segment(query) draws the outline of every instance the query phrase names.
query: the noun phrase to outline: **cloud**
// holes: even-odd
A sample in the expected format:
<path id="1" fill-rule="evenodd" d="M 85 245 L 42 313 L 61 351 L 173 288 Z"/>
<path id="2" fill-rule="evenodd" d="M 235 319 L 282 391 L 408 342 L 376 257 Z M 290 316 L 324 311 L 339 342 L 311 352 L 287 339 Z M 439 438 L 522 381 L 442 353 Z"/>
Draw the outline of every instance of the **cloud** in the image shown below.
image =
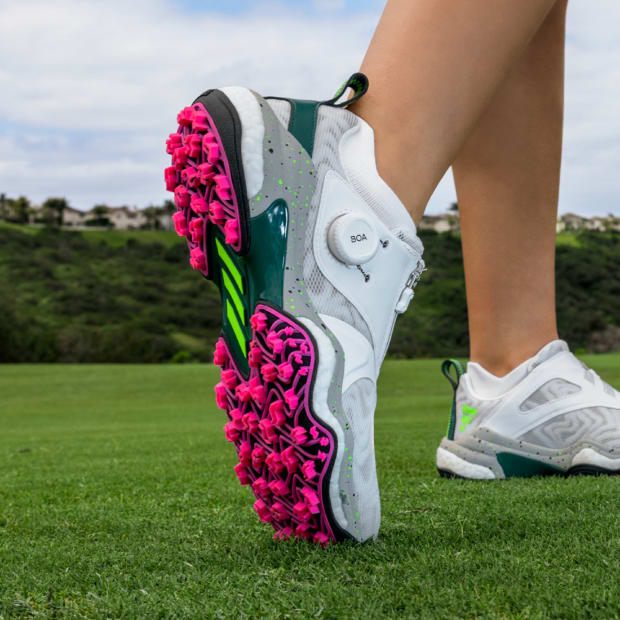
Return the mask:
<path id="1" fill-rule="evenodd" d="M 162 141 L 174 127 L 174 113 L 205 88 L 239 83 L 264 93 L 326 99 L 349 74 L 358 69 L 382 8 L 366 1 L 364 10 L 355 9 L 359 4 L 337 0 L 316 0 L 302 10 L 294 5 L 253 3 L 250 10 L 240 15 L 179 9 L 179 4 L 160 0 L 89 0 L 26 1 L 18 3 L 0 0 L 0 93 L 0 190 L 12 195 L 25 194 L 40 202 L 50 195 L 66 195 L 78 208 L 88 208 L 97 202 L 143 205 L 160 202 L 167 196 L 163 189 L 162 168 L 167 164 Z M 594 13 L 584 0 L 575 0 L 569 12 L 572 27 L 568 50 L 567 128 L 562 196 L 563 209 L 596 214 L 618 209 L 619 181 L 616 174 L 620 128 L 620 74 L 620 42 L 614 28 L 619 10 L 612 0 L 600 0 Z M 449 179 L 442 182 L 431 202 L 430 211 L 443 210 L 454 198 Z"/>

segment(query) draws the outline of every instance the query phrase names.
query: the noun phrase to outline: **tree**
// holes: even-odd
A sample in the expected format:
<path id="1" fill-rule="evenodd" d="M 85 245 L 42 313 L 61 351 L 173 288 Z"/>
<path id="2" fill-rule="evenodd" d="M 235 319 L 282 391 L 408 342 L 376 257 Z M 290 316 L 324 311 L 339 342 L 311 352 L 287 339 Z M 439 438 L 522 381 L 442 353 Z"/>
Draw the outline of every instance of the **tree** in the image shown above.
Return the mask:
<path id="1" fill-rule="evenodd" d="M 69 207 L 68 202 L 65 198 L 57 197 L 50 197 L 43 203 L 42 208 L 45 213 L 49 213 L 54 215 L 53 221 L 51 217 L 50 219 L 58 226 L 62 226 L 63 220 L 63 214 L 65 209 Z"/>
<path id="2" fill-rule="evenodd" d="M 145 217 L 146 223 L 144 227 L 148 229 L 157 229 L 161 228 L 161 226 L 159 218 L 161 214 L 161 208 L 151 205 L 142 210 Z"/>
<path id="3" fill-rule="evenodd" d="M 30 201 L 24 196 L 20 196 L 20 197 L 13 201 L 13 210 L 15 217 L 16 221 L 20 223 L 28 223 L 30 215 L 31 207 Z"/>
<path id="4" fill-rule="evenodd" d="M 109 219 L 108 214 L 109 209 L 107 205 L 103 204 L 97 204 L 92 208 L 91 213 L 93 217 L 89 218 L 86 222 L 86 226 L 93 226 L 112 227 L 113 225 L 112 221 Z"/>

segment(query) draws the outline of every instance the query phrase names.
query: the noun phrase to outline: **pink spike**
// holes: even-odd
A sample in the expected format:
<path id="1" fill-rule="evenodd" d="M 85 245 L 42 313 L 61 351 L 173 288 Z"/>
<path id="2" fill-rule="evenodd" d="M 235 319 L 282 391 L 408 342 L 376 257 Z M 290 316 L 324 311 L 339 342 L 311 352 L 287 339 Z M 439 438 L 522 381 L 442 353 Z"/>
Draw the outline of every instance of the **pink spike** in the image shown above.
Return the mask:
<path id="1" fill-rule="evenodd" d="M 264 498 L 269 497 L 270 493 L 269 487 L 267 483 L 263 477 L 258 477 L 252 484 L 252 488 L 255 494 L 259 496 Z"/>
<path id="2" fill-rule="evenodd" d="M 305 355 L 309 354 L 309 348 L 307 344 L 305 343 L 303 343 L 300 348 L 301 353 Z"/>
<path id="3" fill-rule="evenodd" d="M 164 171 L 164 177 L 166 186 L 166 190 L 173 192 L 175 189 L 179 181 L 178 174 L 175 167 L 171 166 L 172 167 L 167 167 Z"/>
<path id="4" fill-rule="evenodd" d="M 262 332 L 266 329 L 267 325 L 267 316 L 262 312 L 258 311 L 253 314 L 250 318 L 250 322 L 252 329 L 258 332 Z"/>
<path id="5" fill-rule="evenodd" d="M 225 344 L 222 338 L 219 338 L 215 346 L 213 362 L 216 365 L 222 367 L 228 360 L 228 355 Z"/>
<path id="6" fill-rule="evenodd" d="M 250 465 L 251 461 L 251 454 L 252 450 L 251 445 L 249 441 L 245 441 L 241 443 L 239 449 L 239 453 L 240 463 L 246 467 Z"/>
<path id="7" fill-rule="evenodd" d="M 273 382 L 276 378 L 278 374 L 276 366 L 272 363 L 268 362 L 261 367 L 261 373 L 265 381 L 269 382 Z"/>
<path id="8" fill-rule="evenodd" d="M 204 226 L 201 218 L 193 218 L 189 223 L 189 231 L 191 236 L 192 242 L 196 243 L 200 243 L 203 237 L 203 230 Z"/>
<path id="9" fill-rule="evenodd" d="M 284 541 L 289 539 L 293 535 L 293 531 L 291 527 L 287 526 L 282 529 L 275 532 L 272 538 L 277 541 Z"/>
<path id="10" fill-rule="evenodd" d="M 304 496 L 305 502 L 310 513 L 315 514 L 320 513 L 319 502 L 319 498 L 315 491 L 314 491 L 308 487 L 301 488 L 301 494 Z"/>
<path id="11" fill-rule="evenodd" d="M 323 462 L 327 459 L 327 454 L 321 451 L 318 451 L 317 456 L 317 458 Z"/>
<path id="12" fill-rule="evenodd" d="M 186 144 L 188 149 L 188 153 L 189 157 L 194 158 L 198 157 L 201 153 L 201 149 L 202 139 L 200 135 L 195 134 L 191 134 L 187 137 Z"/>
<path id="13" fill-rule="evenodd" d="M 237 430 L 240 431 L 246 430 L 245 424 L 243 422 L 243 414 L 240 409 L 236 408 L 229 412 L 229 413 L 233 427 Z"/>
<path id="14" fill-rule="evenodd" d="M 298 465 L 298 461 L 295 454 L 294 447 L 290 446 L 281 453 L 282 461 L 287 469 L 288 473 L 294 474 L 297 469 Z"/>
<path id="15" fill-rule="evenodd" d="M 284 345 L 283 341 L 279 338 L 277 333 L 275 331 L 271 331 L 267 334 L 266 341 L 268 346 L 272 349 L 274 353 L 281 353 L 283 349 Z"/>
<path id="16" fill-rule="evenodd" d="M 286 326 L 283 330 L 284 334 L 289 337 L 293 335 L 295 332 L 294 328 L 290 326 Z"/>
<path id="17" fill-rule="evenodd" d="M 286 421 L 286 417 L 284 411 L 284 405 L 283 401 L 278 399 L 273 401 L 269 406 L 269 415 L 274 425 L 280 426 Z"/>
<path id="18" fill-rule="evenodd" d="M 200 248 L 196 247 L 190 251 L 190 264 L 194 269 L 201 270 L 206 270 L 206 260 L 205 256 Z"/>
<path id="19" fill-rule="evenodd" d="M 234 426 L 234 422 L 230 421 L 223 427 L 224 429 L 227 441 L 232 442 L 236 441 L 239 437 L 239 432 Z"/>
<path id="20" fill-rule="evenodd" d="M 302 367 L 298 370 L 298 374 L 302 376 L 307 376 L 309 372 L 309 367 L 305 366 L 307 367 Z"/>
<path id="21" fill-rule="evenodd" d="M 307 523 L 301 523 L 296 527 L 295 532 L 296 536 L 307 540 L 311 540 L 312 536 L 311 530 L 311 526 Z"/>
<path id="22" fill-rule="evenodd" d="M 284 362 L 278 366 L 278 374 L 281 381 L 288 383 L 293 375 L 294 369 L 292 365 L 288 362 Z"/>
<path id="23" fill-rule="evenodd" d="M 207 133 L 203 138 L 203 148 L 206 152 L 207 156 L 207 161 L 212 164 L 217 163 L 220 158 L 220 148 L 216 141 L 215 137 L 212 133 Z"/>
<path id="24" fill-rule="evenodd" d="M 249 387 L 252 398 L 258 406 L 262 406 L 265 400 L 266 396 L 266 391 L 265 387 L 261 384 L 259 376 L 255 376 L 250 379 L 249 383 Z"/>
<path id="25" fill-rule="evenodd" d="M 293 359 L 297 364 L 301 365 L 303 362 L 303 357 L 301 353 L 297 352 L 293 355 Z M 296 346 L 296 343 L 292 343 L 288 345 L 291 346 Z"/>
<path id="26" fill-rule="evenodd" d="M 259 425 L 260 430 L 262 434 L 264 440 L 268 443 L 274 443 L 277 439 L 277 435 L 271 421 L 267 418 L 260 420 Z"/>
<path id="27" fill-rule="evenodd" d="M 175 188 L 174 193 L 174 201 L 178 208 L 181 209 L 186 208 L 190 203 L 190 195 L 187 189 L 182 185 L 180 185 Z"/>
<path id="28" fill-rule="evenodd" d="M 244 425 L 250 433 L 254 433 L 259 427 L 259 420 L 257 414 L 253 412 L 247 412 L 243 417 L 243 421 Z"/>
<path id="29" fill-rule="evenodd" d="M 287 494 L 290 490 L 284 481 L 277 479 L 269 483 L 269 487 L 271 491 L 274 495 L 282 496 Z"/>
<path id="30" fill-rule="evenodd" d="M 258 368 L 262 361 L 262 352 L 257 344 L 252 341 L 248 355 L 248 364 L 250 368 Z"/>
<path id="31" fill-rule="evenodd" d="M 177 116 L 177 122 L 182 126 L 187 126 L 191 124 L 194 114 L 194 110 L 190 107 L 186 107 L 181 110 Z"/>
<path id="32" fill-rule="evenodd" d="M 231 219 L 226 222 L 224 226 L 225 238 L 225 243 L 233 245 L 237 243 L 239 239 L 239 225 L 237 219 Z"/>
<path id="33" fill-rule="evenodd" d="M 190 166 L 188 166 L 181 171 L 181 181 L 191 187 L 196 187 L 199 181 L 198 174 L 196 169 Z"/>
<path id="34" fill-rule="evenodd" d="M 182 138 L 181 134 L 177 133 L 171 133 L 166 141 L 166 152 L 170 155 L 172 155 L 176 149 L 182 147 Z"/>
<path id="35" fill-rule="evenodd" d="M 216 201 L 212 201 L 209 205 L 210 218 L 216 225 L 223 226 L 225 222 L 226 217 L 226 213 L 222 204 Z"/>
<path id="36" fill-rule="evenodd" d="M 193 194 L 191 197 L 191 203 L 190 201 L 191 209 L 197 214 L 203 214 L 208 212 L 208 208 L 206 200 L 198 194 Z"/>
<path id="37" fill-rule="evenodd" d="M 313 542 L 323 547 L 327 547 L 330 541 L 329 537 L 324 533 L 322 532 L 316 532 L 313 538 Z"/>
<path id="38" fill-rule="evenodd" d="M 312 437 L 312 438 L 316 440 L 318 438 L 319 434 L 319 432 L 316 426 L 312 426 L 310 430 L 310 434 Z"/>
<path id="39" fill-rule="evenodd" d="M 227 395 L 227 391 L 225 386 L 220 382 L 215 385 L 214 389 L 216 397 L 216 403 L 219 408 L 223 410 L 226 410 L 228 406 Z"/>
<path id="40" fill-rule="evenodd" d="M 272 516 L 266 504 L 259 498 L 254 504 L 254 508 L 258 514 L 260 520 L 266 523 L 270 523 L 272 520 Z"/>
<path id="41" fill-rule="evenodd" d="M 181 210 L 172 215 L 172 218 L 177 236 L 184 236 L 188 234 L 188 229 L 186 223 L 186 216 Z"/>
<path id="42" fill-rule="evenodd" d="M 235 472 L 237 475 L 242 486 L 243 485 L 249 485 L 251 482 L 251 480 L 246 469 L 245 468 L 242 463 L 238 463 L 234 468 Z"/>
<path id="43" fill-rule="evenodd" d="M 292 387 L 291 389 L 286 390 L 283 395 L 285 400 L 288 407 L 291 412 L 297 409 L 299 402 L 299 398 Z"/>
<path id="44" fill-rule="evenodd" d="M 293 441 L 296 445 L 303 445 L 307 442 L 307 438 L 306 431 L 303 427 L 299 426 L 295 426 L 291 431 L 291 437 Z"/>
<path id="45" fill-rule="evenodd" d="M 319 441 L 319 444 L 324 447 L 329 445 L 329 439 L 326 437 L 321 437 Z"/>
<path id="46" fill-rule="evenodd" d="M 308 510 L 307 506 L 305 502 L 300 501 L 296 503 L 293 507 L 293 512 L 296 518 L 303 522 L 308 522 L 311 518 L 311 514 Z"/>
<path id="47" fill-rule="evenodd" d="M 249 402 L 252 397 L 250 389 L 247 384 L 242 383 L 237 386 L 236 390 L 236 394 L 241 402 Z"/>
<path id="48" fill-rule="evenodd" d="M 228 369 L 226 370 L 221 370 L 220 374 L 221 382 L 225 385 L 227 389 L 232 390 L 238 385 L 238 381 L 236 372 L 232 369 Z"/>
<path id="49" fill-rule="evenodd" d="M 215 190 L 217 195 L 221 200 L 225 201 L 229 201 L 231 198 L 231 185 L 229 180 L 227 176 L 223 174 L 219 175 L 215 175 L 214 180 L 216 184 Z M 209 158 L 208 161 L 212 161 Z"/>
<path id="50" fill-rule="evenodd" d="M 267 455 L 265 461 L 269 471 L 275 474 L 279 474 L 284 468 L 284 466 L 281 459 L 281 455 L 277 452 L 274 451 Z"/>
<path id="51" fill-rule="evenodd" d="M 195 131 L 205 131 L 208 129 L 207 120 L 207 114 L 203 112 L 199 111 L 195 111 L 193 117 L 192 126 Z"/>
<path id="52" fill-rule="evenodd" d="M 251 455 L 252 463 L 252 467 L 257 470 L 261 468 L 264 462 L 266 454 L 265 450 L 260 446 L 256 446 L 252 451 Z"/>
<path id="53" fill-rule="evenodd" d="M 309 460 L 303 463 L 301 468 L 303 475 L 305 479 L 311 481 L 316 477 L 317 473 L 315 469 L 315 464 L 313 460 Z"/>
<path id="54" fill-rule="evenodd" d="M 197 166 L 199 175 L 200 183 L 205 185 L 212 180 L 215 173 L 214 170 L 215 170 L 213 165 L 207 163 L 203 163 Z"/>
<path id="55" fill-rule="evenodd" d="M 172 156 L 172 163 L 174 167 L 178 170 L 182 170 L 187 162 L 189 155 L 189 150 L 185 145 L 176 149 L 175 150 Z"/>

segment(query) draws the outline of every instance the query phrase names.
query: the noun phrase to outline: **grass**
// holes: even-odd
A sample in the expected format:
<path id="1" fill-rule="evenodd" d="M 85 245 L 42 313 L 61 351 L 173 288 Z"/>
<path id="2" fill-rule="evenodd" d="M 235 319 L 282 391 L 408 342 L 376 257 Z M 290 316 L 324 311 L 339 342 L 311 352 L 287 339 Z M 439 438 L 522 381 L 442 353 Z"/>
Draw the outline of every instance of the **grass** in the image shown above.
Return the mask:
<path id="1" fill-rule="evenodd" d="M 216 368 L 202 365 L 98 366 L 94 365 L 0 366 L 0 617 L 275 617 L 279 618 L 492 617 L 617 617 L 620 610 L 620 526 L 618 516 L 620 479 L 592 478 L 515 480 L 490 484 L 438 479 L 434 469 L 434 451 L 446 425 L 450 399 L 448 383 L 440 376 L 437 361 L 387 361 L 380 382 L 380 409 L 377 414 L 376 441 L 383 505 L 382 530 L 378 542 L 359 546 L 347 543 L 324 550 L 303 542 L 273 543 L 270 528 L 261 524 L 251 509 L 251 491 L 238 485 L 232 467 L 236 460 L 221 431 L 223 415 L 215 409 L 211 393 Z M 583 358 L 615 386 L 620 386 L 620 355 Z"/>

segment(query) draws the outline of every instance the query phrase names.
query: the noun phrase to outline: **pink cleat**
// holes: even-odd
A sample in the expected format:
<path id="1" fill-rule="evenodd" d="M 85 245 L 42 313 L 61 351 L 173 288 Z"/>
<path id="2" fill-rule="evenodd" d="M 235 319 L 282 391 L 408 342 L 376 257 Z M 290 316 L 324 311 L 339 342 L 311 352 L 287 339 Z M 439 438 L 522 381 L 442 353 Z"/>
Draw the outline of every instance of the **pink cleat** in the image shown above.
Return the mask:
<path id="1" fill-rule="evenodd" d="M 304 478 L 309 481 L 313 480 L 317 475 L 315 468 L 315 464 L 313 460 L 309 460 L 303 463 L 301 468 Z"/>
<path id="2" fill-rule="evenodd" d="M 203 230 L 204 226 L 203 222 L 201 218 L 193 218 L 189 223 L 189 231 L 191 236 L 192 242 L 196 243 L 200 243 L 203 238 Z"/>
<path id="3" fill-rule="evenodd" d="M 266 339 L 267 345 L 271 348 L 273 352 L 277 354 L 282 352 L 284 345 L 283 341 L 279 338 L 278 334 L 274 331 L 270 331 L 267 335 Z"/>
<path id="4" fill-rule="evenodd" d="M 249 402 L 252 397 L 251 392 L 249 386 L 245 383 L 240 383 L 237 387 L 235 392 L 237 397 L 242 402 Z"/>
<path id="5" fill-rule="evenodd" d="M 243 417 L 243 422 L 246 429 L 251 433 L 255 433 L 259 426 L 259 420 L 257 414 L 253 412 L 247 412 Z"/>
<path id="6" fill-rule="evenodd" d="M 199 112 L 195 111 L 193 117 L 192 126 L 195 131 L 200 131 L 200 132 L 208 130 L 207 118 L 207 114 L 203 112 Z"/>
<path id="7" fill-rule="evenodd" d="M 197 166 L 198 173 L 199 175 L 199 179 L 201 184 L 206 185 L 212 180 L 215 173 L 214 170 L 214 166 L 210 164 L 206 163 L 202 163 Z"/>
<path id="8" fill-rule="evenodd" d="M 263 477 L 258 477 L 252 484 L 252 488 L 255 494 L 260 497 L 265 498 L 269 497 L 270 493 L 269 487 L 267 483 Z"/>
<path id="9" fill-rule="evenodd" d="M 190 251 L 190 264 L 193 269 L 204 271 L 206 268 L 206 259 L 204 254 L 200 248 L 197 247 Z"/>
<path id="10" fill-rule="evenodd" d="M 166 190 L 173 192 L 179 182 L 179 179 L 177 171 L 175 167 L 171 166 L 164 170 L 164 177 L 166 186 Z"/>
<path id="11" fill-rule="evenodd" d="M 217 201 L 212 201 L 209 205 L 210 218 L 212 222 L 219 226 L 223 226 L 225 222 L 226 214 L 223 205 Z"/>
<path id="12" fill-rule="evenodd" d="M 259 368 L 262 361 L 262 352 L 258 346 L 252 341 L 248 355 L 248 364 L 250 368 Z"/>
<path id="13" fill-rule="evenodd" d="M 299 399 L 295 392 L 294 388 L 289 388 L 291 389 L 285 391 L 283 395 L 290 412 L 292 412 L 296 410 L 299 403 Z"/>
<path id="14" fill-rule="evenodd" d="M 251 480 L 246 469 L 245 468 L 242 463 L 238 463 L 234 468 L 235 472 L 237 475 L 241 484 L 244 485 L 249 485 L 251 482 Z"/>
<path id="15" fill-rule="evenodd" d="M 272 363 L 268 362 L 261 367 L 261 372 L 263 379 L 267 382 L 273 382 L 277 378 L 278 374 L 276 366 Z"/>
<path id="16" fill-rule="evenodd" d="M 259 498 L 254 504 L 254 508 L 258 514 L 260 520 L 266 523 L 270 523 L 272 520 L 272 516 L 266 504 Z"/>
<path id="17" fill-rule="evenodd" d="M 288 518 L 289 514 L 287 509 L 282 503 L 278 502 L 274 502 L 271 509 L 271 513 L 274 519 L 278 521 L 282 521 Z"/>
<path id="18" fill-rule="evenodd" d="M 178 124 L 184 127 L 191 125 L 194 114 L 194 109 L 190 107 L 186 107 L 181 110 L 177 116 L 177 120 Z"/>
<path id="19" fill-rule="evenodd" d="M 232 390 L 238 385 L 237 375 L 235 371 L 231 369 L 221 370 L 220 375 L 221 380 L 228 390 Z"/>
<path id="20" fill-rule="evenodd" d="M 319 505 L 319 498 L 315 491 L 314 491 L 308 487 L 303 487 L 300 493 L 304 496 L 305 502 L 310 513 L 314 514 L 318 514 L 320 512 Z"/>
<path id="21" fill-rule="evenodd" d="M 306 522 L 310 520 L 312 515 L 308 510 L 306 503 L 302 501 L 296 503 L 293 507 L 293 513 L 299 521 Z"/>
<path id="22" fill-rule="evenodd" d="M 239 431 L 247 430 L 243 422 L 243 414 L 240 409 L 236 408 L 229 412 L 229 413 L 233 427 Z"/>
<path id="23" fill-rule="evenodd" d="M 217 405 L 220 409 L 225 410 L 228 408 L 227 391 L 225 386 L 221 383 L 216 384 L 214 388 L 215 393 L 216 397 L 216 401 Z"/>
<path id="24" fill-rule="evenodd" d="M 200 155 L 201 151 L 202 140 L 200 136 L 195 134 L 190 134 L 187 138 L 185 145 L 188 149 L 188 154 L 190 158 L 196 158 Z"/>
<path id="25" fill-rule="evenodd" d="M 286 416 L 284 412 L 284 404 L 282 400 L 274 400 L 269 406 L 269 415 L 273 424 L 276 426 L 281 426 L 286 420 Z"/>
<path id="26" fill-rule="evenodd" d="M 289 474 L 295 473 L 298 467 L 298 460 L 295 455 L 294 446 L 290 446 L 283 451 L 282 450 L 281 457 L 283 462 Z"/>
<path id="27" fill-rule="evenodd" d="M 227 441 L 232 442 L 236 441 L 239 437 L 239 431 L 235 427 L 233 422 L 229 421 L 224 427 L 225 434 Z"/>
<path id="28" fill-rule="evenodd" d="M 263 405 L 265 401 L 266 395 L 266 389 L 264 385 L 260 382 L 260 377 L 256 376 L 251 378 L 248 384 L 252 399 L 259 407 Z"/>
<path id="29" fill-rule="evenodd" d="M 306 430 L 300 426 L 295 426 L 291 431 L 291 437 L 293 441 L 296 445 L 303 445 L 307 443 L 307 439 Z"/>
<path id="30" fill-rule="evenodd" d="M 319 436 L 319 432 L 316 426 L 312 426 L 310 430 L 310 434 L 315 441 Z"/>
<path id="31" fill-rule="evenodd" d="M 181 181 L 191 187 L 195 187 L 198 181 L 199 181 L 198 176 L 197 170 L 191 166 L 188 166 L 181 171 Z"/>
<path id="32" fill-rule="evenodd" d="M 292 365 L 288 362 L 284 362 L 278 366 L 278 374 L 281 381 L 288 383 L 293 375 L 294 369 Z"/>
<path id="33" fill-rule="evenodd" d="M 190 195 L 187 189 L 182 185 L 180 185 L 175 188 L 174 193 L 174 201 L 178 208 L 181 209 L 188 207 L 190 203 Z"/>
<path id="34" fill-rule="evenodd" d="M 227 175 L 221 175 L 215 175 L 214 178 L 216 185 L 215 191 L 220 200 L 227 202 L 231 199 L 231 185 Z"/>
<path id="35" fill-rule="evenodd" d="M 222 366 L 228 361 L 229 357 L 226 348 L 225 344 L 222 338 L 219 338 L 216 344 L 214 352 L 213 363 L 218 366 Z"/>
<path id="36" fill-rule="evenodd" d="M 174 151 L 182 146 L 182 138 L 181 134 L 177 133 L 171 133 L 166 141 L 166 150 L 167 154 L 172 155 L 174 154 Z"/>
<path id="37" fill-rule="evenodd" d="M 186 215 L 181 211 L 177 211 L 172 217 L 173 222 L 175 227 L 176 234 L 180 236 L 187 236 L 188 230 L 186 223 Z"/>
<path id="38" fill-rule="evenodd" d="M 268 443 L 274 443 L 277 439 L 277 434 L 271 421 L 265 418 L 259 422 L 259 427 L 261 431 L 264 440 Z"/>
<path id="39" fill-rule="evenodd" d="M 225 238 L 225 242 L 228 244 L 235 245 L 239 240 L 239 225 L 237 220 L 231 219 L 226 222 L 224 226 Z"/>
<path id="40" fill-rule="evenodd" d="M 279 474 L 284 468 L 284 464 L 282 462 L 281 455 L 275 451 L 266 456 L 265 462 L 270 472 L 275 474 Z"/>
<path id="41" fill-rule="evenodd" d="M 252 329 L 258 332 L 262 332 L 266 330 L 267 324 L 267 317 L 264 313 L 260 312 L 255 312 L 250 318 L 250 322 Z"/>
<path id="42" fill-rule="evenodd" d="M 220 157 L 220 149 L 218 144 L 214 135 L 210 133 L 204 134 L 202 145 L 203 143 L 203 149 L 206 153 L 207 157 L 207 161 L 211 164 L 215 164 L 219 161 Z"/>
<path id="43" fill-rule="evenodd" d="M 262 466 L 265 460 L 266 454 L 265 450 L 260 446 L 258 446 L 253 449 L 251 454 L 252 466 L 255 470 L 259 470 Z"/>
<path id="44" fill-rule="evenodd" d="M 290 539 L 293 535 L 293 531 L 291 527 L 287 526 L 282 529 L 275 532 L 272 538 L 277 541 L 284 541 Z"/>
<path id="45" fill-rule="evenodd" d="M 320 532 L 316 532 L 313 538 L 313 542 L 323 547 L 327 547 L 330 541 L 330 540 L 327 535 L 322 532 L 318 531 Z"/>
<path id="46" fill-rule="evenodd" d="M 185 145 L 176 149 L 175 150 L 172 157 L 172 163 L 174 167 L 178 170 L 182 170 L 187 162 L 189 155 L 189 150 Z"/>
<path id="47" fill-rule="evenodd" d="M 251 463 L 251 454 L 252 450 L 251 445 L 249 441 L 245 441 L 240 444 L 239 450 L 239 456 L 240 462 L 243 466 L 248 467 Z"/>
<path id="48" fill-rule="evenodd" d="M 281 480 L 273 480 L 269 485 L 270 490 L 274 495 L 281 496 L 286 495 L 289 491 L 289 489 L 285 482 Z"/>
<path id="49" fill-rule="evenodd" d="M 208 212 L 208 208 L 206 200 L 198 194 L 192 194 L 190 204 L 192 210 L 198 215 L 203 214 Z"/>

